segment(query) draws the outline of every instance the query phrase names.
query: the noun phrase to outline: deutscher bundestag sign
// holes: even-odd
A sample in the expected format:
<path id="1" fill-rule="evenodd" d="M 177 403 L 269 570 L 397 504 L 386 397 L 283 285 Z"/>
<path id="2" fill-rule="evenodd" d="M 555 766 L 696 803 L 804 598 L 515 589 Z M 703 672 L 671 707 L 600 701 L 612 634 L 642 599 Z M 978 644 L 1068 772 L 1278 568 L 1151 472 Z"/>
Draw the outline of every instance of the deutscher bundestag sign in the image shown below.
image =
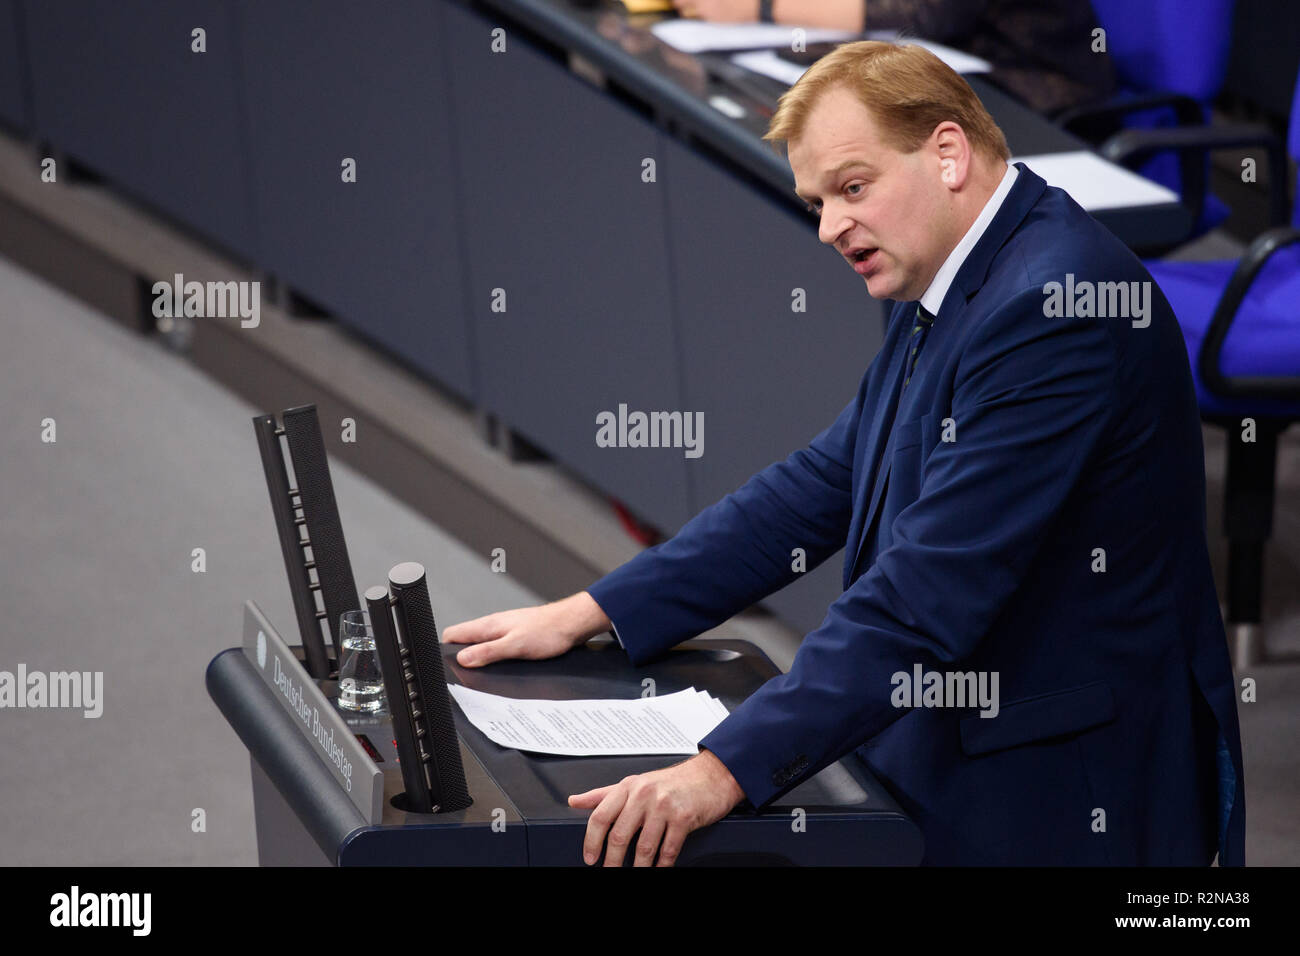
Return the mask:
<path id="1" fill-rule="evenodd" d="M 381 821 L 383 801 L 383 774 L 364 750 L 332 703 L 328 700 L 254 602 L 248 600 L 245 604 L 243 652 L 273 694 L 369 824 L 378 825 Z"/>

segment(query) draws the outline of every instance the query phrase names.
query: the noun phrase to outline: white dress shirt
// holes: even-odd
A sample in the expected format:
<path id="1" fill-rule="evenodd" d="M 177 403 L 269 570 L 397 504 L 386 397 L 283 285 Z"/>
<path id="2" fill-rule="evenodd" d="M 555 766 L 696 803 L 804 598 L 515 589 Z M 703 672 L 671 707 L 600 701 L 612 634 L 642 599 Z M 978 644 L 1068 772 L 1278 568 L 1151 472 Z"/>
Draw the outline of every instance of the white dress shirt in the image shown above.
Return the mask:
<path id="1" fill-rule="evenodd" d="M 1017 167 L 1008 165 L 1006 173 L 978 217 L 941 266 L 920 300 L 920 305 L 932 316 L 937 316 L 944 299 L 953 281 L 970 252 L 974 248 L 1003 203 L 1018 175 Z"/>

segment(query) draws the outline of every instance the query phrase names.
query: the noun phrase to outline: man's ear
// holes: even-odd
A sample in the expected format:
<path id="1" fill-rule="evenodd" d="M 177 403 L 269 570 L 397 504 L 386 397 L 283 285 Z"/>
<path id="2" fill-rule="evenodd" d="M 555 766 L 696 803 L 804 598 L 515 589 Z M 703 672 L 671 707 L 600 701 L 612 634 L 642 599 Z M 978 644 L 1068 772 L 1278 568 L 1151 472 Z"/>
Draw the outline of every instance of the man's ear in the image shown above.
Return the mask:
<path id="1" fill-rule="evenodd" d="M 963 130 L 956 122 L 946 121 L 937 126 L 932 136 L 932 143 L 937 160 L 940 179 L 944 186 L 951 190 L 958 190 L 963 187 L 970 173 L 971 159 L 971 150 Z"/>

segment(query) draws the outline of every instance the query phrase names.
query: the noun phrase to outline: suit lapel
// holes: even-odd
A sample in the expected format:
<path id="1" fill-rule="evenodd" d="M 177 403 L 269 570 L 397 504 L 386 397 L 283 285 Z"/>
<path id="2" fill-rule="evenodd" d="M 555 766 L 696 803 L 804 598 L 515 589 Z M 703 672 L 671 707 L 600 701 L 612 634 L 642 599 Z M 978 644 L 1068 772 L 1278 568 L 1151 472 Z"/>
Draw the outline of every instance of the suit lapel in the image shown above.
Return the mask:
<path id="1" fill-rule="evenodd" d="M 874 477 L 871 483 L 871 495 L 866 508 L 858 537 L 852 568 L 856 568 L 864 544 L 870 535 L 870 529 L 878 511 L 888 482 L 893 455 L 895 428 L 898 418 L 898 409 L 905 372 L 905 361 L 900 361 L 890 381 L 888 428 L 878 439 L 877 446 L 873 451 L 873 467 Z M 905 360 L 909 350 L 906 340 L 900 357 Z M 883 439 L 883 449 L 878 447 Z"/>
<path id="2" fill-rule="evenodd" d="M 885 475 L 877 474 L 883 460 L 887 474 L 889 458 L 883 452 L 892 435 L 892 427 L 904 374 L 904 363 L 908 352 L 911 326 L 906 317 L 915 315 L 916 301 L 897 304 L 889 323 L 894 334 L 893 351 L 882 385 L 875 402 L 876 413 L 865 417 L 858 436 L 859 461 L 856 472 L 864 477 L 854 488 L 853 518 L 846 541 L 854 552 L 853 563 L 845 565 L 845 589 L 856 562 L 856 556 L 866 529 L 865 519 L 870 507 L 866 504 L 879 498 L 875 490 Z M 852 542 L 858 542 L 856 549 Z"/>

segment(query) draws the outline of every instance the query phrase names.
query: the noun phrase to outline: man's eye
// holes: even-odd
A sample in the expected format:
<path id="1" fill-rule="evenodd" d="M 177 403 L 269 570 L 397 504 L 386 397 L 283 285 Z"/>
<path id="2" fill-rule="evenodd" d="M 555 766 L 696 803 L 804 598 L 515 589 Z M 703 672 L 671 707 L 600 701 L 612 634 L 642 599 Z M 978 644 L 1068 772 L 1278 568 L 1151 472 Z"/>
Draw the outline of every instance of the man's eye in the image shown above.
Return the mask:
<path id="1" fill-rule="evenodd" d="M 861 183 L 852 183 L 845 187 L 846 191 L 865 188 L 865 184 Z M 858 193 L 854 192 L 850 192 L 850 195 L 857 195 Z"/>
<path id="2" fill-rule="evenodd" d="M 806 210 L 811 214 L 816 215 L 820 215 L 820 203 L 806 203 Z"/>

